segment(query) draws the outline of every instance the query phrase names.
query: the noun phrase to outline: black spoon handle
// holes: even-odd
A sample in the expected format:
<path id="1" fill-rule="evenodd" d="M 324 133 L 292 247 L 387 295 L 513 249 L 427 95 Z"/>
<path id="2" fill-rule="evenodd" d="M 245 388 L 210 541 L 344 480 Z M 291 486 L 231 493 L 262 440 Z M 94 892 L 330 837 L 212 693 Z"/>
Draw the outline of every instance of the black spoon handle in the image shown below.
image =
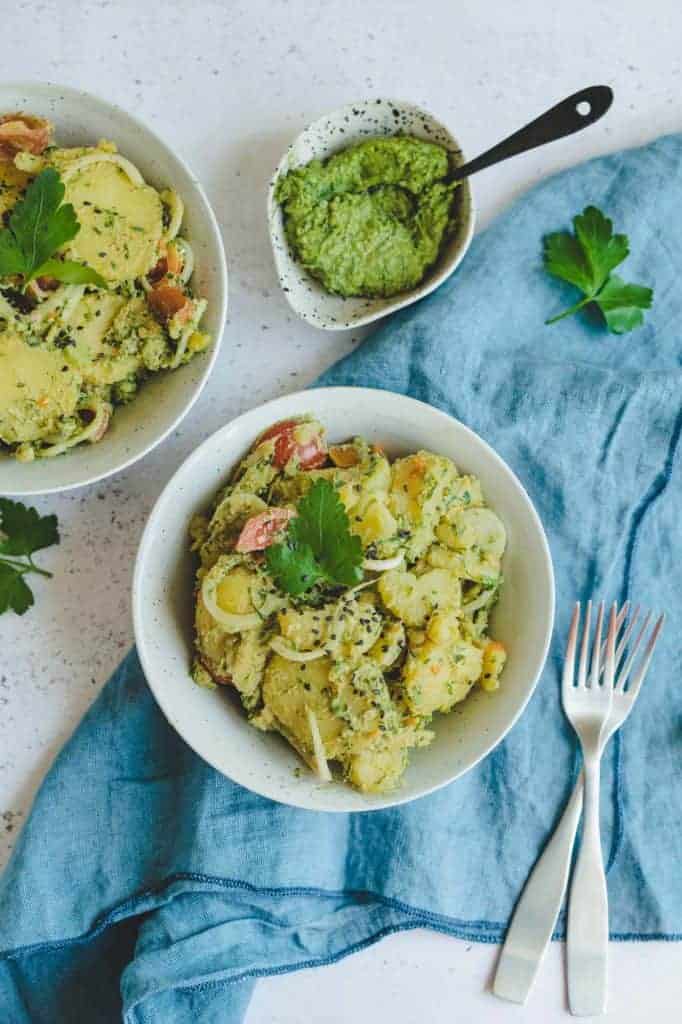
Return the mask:
<path id="1" fill-rule="evenodd" d="M 607 86 L 601 85 L 586 88 L 568 97 L 510 136 L 475 159 L 455 169 L 452 180 L 461 180 L 481 170 L 518 154 L 556 140 L 580 130 L 594 123 L 607 112 L 613 102 L 613 91 Z M 579 110 L 579 106 L 584 106 L 584 113 Z"/>

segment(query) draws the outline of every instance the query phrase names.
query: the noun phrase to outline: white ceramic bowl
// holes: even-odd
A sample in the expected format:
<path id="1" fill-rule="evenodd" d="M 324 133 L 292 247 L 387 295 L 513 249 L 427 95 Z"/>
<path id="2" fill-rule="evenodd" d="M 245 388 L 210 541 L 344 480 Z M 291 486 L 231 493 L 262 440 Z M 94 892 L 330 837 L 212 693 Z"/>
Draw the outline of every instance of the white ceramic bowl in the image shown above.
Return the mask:
<path id="1" fill-rule="evenodd" d="M 286 396 L 244 414 L 206 440 L 178 470 L 161 495 L 149 518 L 138 552 L 133 587 L 133 607 L 136 642 L 147 680 L 168 720 L 199 755 L 225 775 L 249 789 L 281 802 L 317 811 L 368 811 L 406 802 L 441 787 L 466 772 L 499 743 L 517 719 L 533 691 L 545 661 L 554 617 L 554 585 L 551 559 L 543 528 L 526 492 L 502 459 L 476 434 L 442 412 L 410 398 L 390 392 L 357 388 L 320 388 Z M 327 426 L 329 437 L 336 442 L 357 434 L 382 444 L 392 457 L 426 448 L 451 457 L 461 469 L 480 477 L 487 500 L 503 519 L 509 535 L 503 569 L 506 582 L 492 620 L 492 633 L 508 648 L 509 656 L 499 691 L 491 695 L 477 688 L 453 713 L 435 718 L 436 738 L 428 748 L 413 751 L 402 788 L 388 795 L 362 795 L 342 783 L 323 785 L 305 769 L 295 751 L 277 734 L 262 734 L 249 725 L 233 691 L 210 691 L 194 686 L 189 674 L 192 646 L 194 562 L 188 550 L 188 525 L 193 513 L 207 509 L 232 468 L 266 427 L 281 419 L 311 411 Z"/>
<path id="2" fill-rule="evenodd" d="M 0 455 L 0 493 L 7 495 L 26 495 L 57 492 L 94 482 L 129 466 L 162 441 L 177 425 L 198 398 L 217 356 L 227 309 L 227 269 L 220 231 L 203 189 L 184 161 L 139 120 L 109 102 L 77 90 L 57 85 L 25 82 L 0 84 L 0 113 L 21 110 L 43 116 L 54 122 L 56 142 L 63 145 L 93 144 L 103 137 L 115 142 L 123 155 L 134 161 L 147 181 L 157 187 L 176 188 L 186 204 L 183 232 L 191 242 L 197 259 L 193 282 L 196 293 L 208 299 L 208 308 L 202 324 L 213 337 L 211 348 L 177 371 L 157 374 L 145 383 L 132 403 L 116 409 L 110 428 L 101 443 L 81 445 L 62 456 L 25 463 Z"/>
<path id="3" fill-rule="evenodd" d="M 457 191 L 458 225 L 445 244 L 438 260 L 418 287 L 389 298 L 346 298 L 330 294 L 298 264 L 291 254 L 285 237 L 282 212 L 273 195 L 278 178 L 293 168 L 306 164 L 313 159 L 325 159 L 334 153 L 372 137 L 405 134 L 440 144 L 450 152 L 457 165 L 465 162 L 458 141 L 445 126 L 426 111 L 409 103 L 385 99 L 373 99 L 345 106 L 321 117 L 302 132 L 290 146 L 279 165 L 270 184 L 267 203 L 270 237 L 279 280 L 289 304 L 300 317 L 315 326 L 330 330 L 339 330 L 370 323 L 427 295 L 452 274 L 462 259 L 472 239 L 475 219 L 474 203 L 469 182 L 465 180 Z"/>

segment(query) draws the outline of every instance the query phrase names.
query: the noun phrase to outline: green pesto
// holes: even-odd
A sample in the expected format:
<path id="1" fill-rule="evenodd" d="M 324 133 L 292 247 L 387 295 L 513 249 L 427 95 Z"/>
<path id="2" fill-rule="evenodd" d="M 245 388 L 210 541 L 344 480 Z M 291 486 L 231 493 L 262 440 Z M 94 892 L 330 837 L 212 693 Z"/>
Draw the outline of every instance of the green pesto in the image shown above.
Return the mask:
<path id="1" fill-rule="evenodd" d="M 440 145 L 405 136 L 370 139 L 340 152 L 325 161 L 314 160 L 278 179 L 275 195 L 283 210 L 286 237 L 295 258 L 330 292 L 344 296 L 389 297 L 417 286 L 438 258 L 442 243 L 453 227 L 452 206 L 454 185 L 448 181 L 450 164 L 448 152 Z"/>

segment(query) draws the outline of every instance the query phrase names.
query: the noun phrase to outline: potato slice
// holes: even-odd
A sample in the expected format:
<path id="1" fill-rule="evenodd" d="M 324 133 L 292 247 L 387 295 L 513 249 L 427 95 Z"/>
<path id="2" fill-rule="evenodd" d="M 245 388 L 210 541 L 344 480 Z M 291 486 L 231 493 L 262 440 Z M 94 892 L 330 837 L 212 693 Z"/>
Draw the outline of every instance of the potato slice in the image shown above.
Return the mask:
<path id="1" fill-rule="evenodd" d="M 263 684 L 263 701 L 274 717 L 275 725 L 311 765 L 314 753 L 307 708 L 314 712 L 320 737 L 328 760 L 336 759 L 342 750 L 341 735 L 345 728 L 345 722 L 332 712 L 328 693 L 330 661 L 326 658 L 306 663 L 291 662 L 275 654 L 268 663 Z"/>
<path id="2" fill-rule="evenodd" d="M 480 684 L 483 689 L 489 692 L 497 690 L 500 685 L 500 676 L 506 663 L 507 657 L 507 652 L 503 644 L 498 641 L 491 641 L 486 644 L 483 652 L 482 669 L 482 673 L 480 679 Z"/>
<path id="3" fill-rule="evenodd" d="M 446 712 L 467 696 L 472 686 L 481 676 L 483 654 L 479 648 L 462 640 L 453 645 L 440 645 L 427 638 L 424 643 L 411 650 L 403 670 L 405 698 L 411 711 L 418 716 L 428 716 L 437 711 Z"/>
<path id="4" fill-rule="evenodd" d="M 457 577 L 446 569 L 431 569 L 419 576 L 409 571 L 394 570 L 383 574 L 378 580 L 378 590 L 384 604 L 394 615 L 408 626 L 415 627 L 422 626 L 433 610 L 440 608 L 459 609 L 461 602 L 461 588 Z"/>
<path id="5" fill-rule="evenodd" d="M 501 561 L 506 545 L 506 531 L 504 525 L 497 515 L 489 508 L 456 508 L 440 521 L 435 533 L 441 542 L 460 556 L 462 574 L 472 579 L 479 580 L 498 577 L 501 570 Z"/>
<path id="6" fill-rule="evenodd" d="M 67 363 L 61 350 L 49 350 L 43 347 L 29 345 L 17 334 L 6 329 L 0 336 L 0 439 L 8 444 L 38 440 L 57 430 L 63 417 L 74 415 L 79 398 L 81 387 L 81 375 Z"/>
<path id="7" fill-rule="evenodd" d="M 133 182 L 121 165 L 111 161 L 108 154 L 102 154 L 102 159 L 90 163 L 88 157 L 83 158 L 82 170 L 75 162 L 65 182 L 66 188 L 65 201 L 74 205 L 81 229 L 69 246 L 67 252 L 69 258 L 84 262 L 95 270 L 108 282 L 115 284 L 145 276 L 157 262 L 160 242 L 163 234 L 163 205 L 157 192 L 149 186 Z"/>

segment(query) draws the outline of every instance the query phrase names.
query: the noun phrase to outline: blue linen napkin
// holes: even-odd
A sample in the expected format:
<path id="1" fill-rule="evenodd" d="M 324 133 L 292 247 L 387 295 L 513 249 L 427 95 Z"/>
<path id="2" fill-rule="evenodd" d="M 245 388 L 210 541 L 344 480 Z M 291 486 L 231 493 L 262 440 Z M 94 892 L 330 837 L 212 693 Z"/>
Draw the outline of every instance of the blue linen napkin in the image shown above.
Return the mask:
<path id="1" fill-rule="evenodd" d="M 682 939 L 682 813 L 680 705 L 682 592 L 673 559 L 681 547 L 682 252 L 676 235 L 682 214 L 682 135 L 572 169 L 536 187 L 477 239 L 457 274 L 433 296 L 393 317 L 363 347 L 324 375 L 320 383 L 374 386 L 411 394 L 450 412 L 488 439 L 522 478 L 547 528 L 557 573 L 558 621 L 548 665 L 530 705 L 505 742 L 466 776 L 431 797 L 370 815 L 320 815 L 274 804 L 236 786 L 199 760 L 166 723 L 145 683 L 135 652 L 126 658 L 48 773 L 0 886 L 0 1018 L 8 1024 L 125 1021 L 129 1024 L 231 1024 L 242 1019 L 256 977 L 333 961 L 395 930 L 426 926 L 477 941 L 500 942 L 519 891 L 570 790 L 577 746 L 560 710 L 557 683 L 571 602 L 592 594 L 633 599 L 669 613 L 668 625 L 638 706 L 609 748 L 602 794 L 613 939 Z M 625 277 L 655 285 L 657 298 L 644 328 L 622 338 L 581 317 L 547 328 L 542 321 L 573 300 L 573 292 L 542 272 L 540 254 L 542 233 L 564 227 L 587 203 L 598 203 L 632 239 Z"/>

